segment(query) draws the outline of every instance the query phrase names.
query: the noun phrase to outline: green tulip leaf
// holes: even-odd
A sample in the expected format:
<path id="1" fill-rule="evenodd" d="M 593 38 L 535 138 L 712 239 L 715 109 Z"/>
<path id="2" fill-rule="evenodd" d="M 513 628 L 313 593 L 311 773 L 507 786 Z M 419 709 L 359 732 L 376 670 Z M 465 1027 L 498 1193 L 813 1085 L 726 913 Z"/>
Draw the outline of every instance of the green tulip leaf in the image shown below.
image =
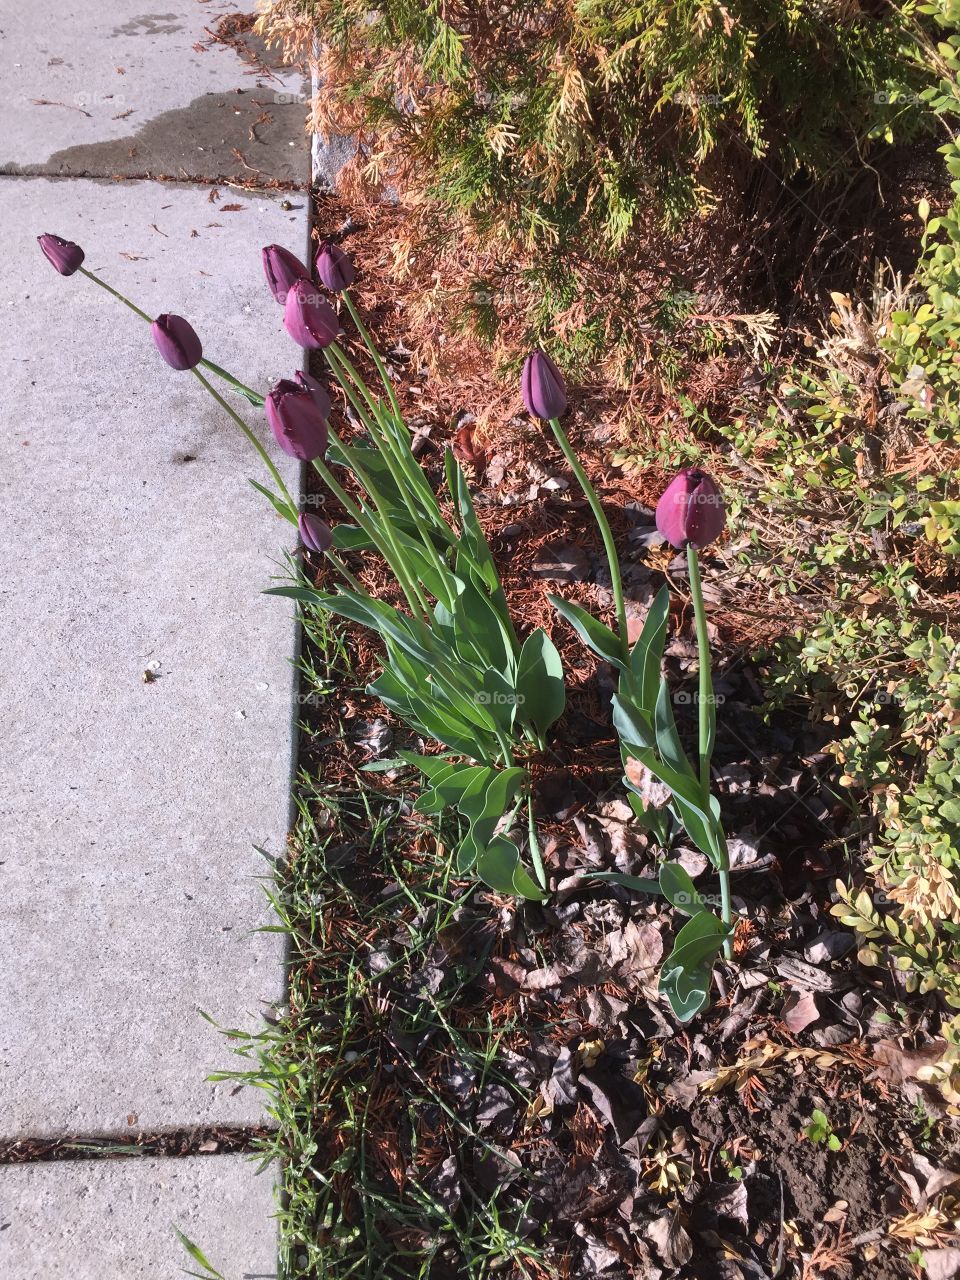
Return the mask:
<path id="1" fill-rule="evenodd" d="M 503 674 L 506 679 L 513 665 L 511 640 L 500 618 L 486 595 L 471 584 L 464 584 L 457 580 L 461 587 L 453 602 L 451 613 L 455 649 L 463 660 L 482 669 L 492 669 Z"/>
<path id="2" fill-rule="evenodd" d="M 659 875 L 659 888 L 674 907 L 690 916 L 695 915 L 707 909 L 687 871 L 676 862 L 668 861 L 661 865 Z"/>
<path id="3" fill-rule="evenodd" d="M 620 691 L 612 700 L 614 726 L 628 755 L 636 755 L 639 748 L 653 748 L 656 740 L 652 717 L 652 713 L 648 713 L 633 700 Z"/>
<path id="4" fill-rule="evenodd" d="M 628 670 L 622 660 L 619 641 L 612 631 L 592 615 L 579 606 L 554 595 L 549 595 L 548 599 L 553 606 L 571 626 L 586 645 L 596 654 L 622 671 Z"/>
<path id="5" fill-rule="evenodd" d="M 545 732 L 561 717 L 565 707 L 565 687 L 562 660 L 553 642 L 543 629 L 538 628 L 529 635 L 522 646 L 517 669 L 516 690 L 518 718 L 524 723 L 531 725 L 540 732 Z"/>
<path id="6" fill-rule="evenodd" d="M 374 543 L 367 533 L 359 526 L 342 523 L 338 523 L 330 528 L 334 547 L 339 550 L 368 550 L 374 547 Z"/>
<path id="7" fill-rule="evenodd" d="M 662 893 L 661 886 L 657 880 L 639 877 L 619 872 L 588 872 L 583 875 L 583 881 L 595 880 L 603 882 L 616 884 L 636 892 L 652 894 L 658 894 Z"/>
<path id="8" fill-rule="evenodd" d="M 544 895 L 521 863 L 517 846 L 503 836 L 493 839 L 481 853 L 476 864 L 477 874 L 482 881 L 496 891 L 540 902 L 544 901 Z"/>
<path id="9" fill-rule="evenodd" d="M 438 755 L 428 756 L 401 749 L 397 754 L 400 759 L 421 771 L 432 786 L 445 774 L 451 771 L 456 767 L 456 763 L 443 756 Z"/>
<path id="10" fill-rule="evenodd" d="M 296 511 L 292 509 L 288 503 L 256 480 L 249 479 L 251 486 L 270 501 L 277 513 L 293 525 L 297 527 L 298 521 Z"/>
<path id="11" fill-rule="evenodd" d="M 447 449 L 445 453 L 445 469 L 448 488 L 453 499 L 461 529 L 462 547 L 485 587 L 492 593 L 499 588 L 499 579 L 490 549 L 476 515 L 474 504 L 465 477 L 451 450 Z"/>
<path id="12" fill-rule="evenodd" d="M 718 814 L 714 809 L 712 797 L 709 809 L 705 809 L 703 797 L 698 781 L 689 773 L 680 773 L 658 758 L 654 751 L 640 747 L 632 748 L 632 754 L 670 789 L 677 817 L 698 848 L 718 867 L 724 865 L 726 849 Z"/>
<path id="13" fill-rule="evenodd" d="M 466 766 L 456 768 L 449 773 L 442 775 L 432 788 L 419 797 L 414 807 L 416 812 L 435 815 L 457 806 L 471 790 L 482 789 L 493 775 L 492 769 L 482 766 Z"/>
<path id="14" fill-rule="evenodd" d="M 661 677 L 654 715 L 657 749 L 664 762 L 677 772 L 689 774 L 693 779 L 693 772 L 681 744 L 674 717 L 669 683 Z"/>
<path id="15" fill-rule="evenodd" d="M 712 971 L 712 962 L 722 949 L 729 930 L 712 912 L 704 909 L 692 916 L 677 934 L 673 948 L 661 971 L 659 986 L 668 999 L 675 1016 L 682 1022 L 687 1022 L 708 1003 Z"/>
<path id="16" fill-rule="evenodd" d="M 655 706 L 660 684 L 661 668 L 669 615 L 669 587 L 663 586 L 657 595 L 647 614 L 641 633 L 630 654 L 630 670 L 637 684 L 640 705 L 651 713 Z"/>

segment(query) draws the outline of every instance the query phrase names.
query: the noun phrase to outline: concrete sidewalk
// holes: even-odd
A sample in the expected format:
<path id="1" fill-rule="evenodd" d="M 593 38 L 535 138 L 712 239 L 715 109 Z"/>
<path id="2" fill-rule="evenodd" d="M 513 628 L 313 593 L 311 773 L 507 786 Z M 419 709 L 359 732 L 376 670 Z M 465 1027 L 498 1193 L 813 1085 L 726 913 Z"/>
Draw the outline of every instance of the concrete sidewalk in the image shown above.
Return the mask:
<path id="1" fill-rule="evenodd" d="M 152 314 L 172 310 L 191 319 L 210 357 L 261 390 L 300 364 L 262 277 L 258 249 L 271 241 L 307 255 L 309 161 L 300 75 L 266 61 L 225 4 L 178 0 L 160 15 L 135 15 L 117 0 L 83 0 L 48 12 L 22 7 L 4 16 L 0 57 L 13 110 L 0 145 L 0 216 L 8 234 L 5 254 L 0 532 L 6 556 L 0 603 L 3 823 L 0 832 L 0 1138 L 54 1138 L 255 1125 L 263 1120 L 259 1091 L 205 1083 L 208 1071 L 238 1065 L 199 1009 L 226 1025 L 256 1026 L 263 1007 L 283 1001 L 282 944 L 276 934 L 253 932 L 270 921 L 260 879 L 285 848 L 293 758 L 295 622 L 286 603 L 261 595 L 293 533 L 246 481 L 267 479 L 246 440 L 190 374 L 174 373 L 156 355 L 147 326 L 82 276 L 61 279 L 40 253 L 34 237 L 49 230 L 82 244 L 90 267 Z M 0 1165 L 0 1273 L 8 1280 L 118 1280 L 175 1276 L 188 1260 L 169 1229 L 173 1220 L 229 1278 L 274 1273 L 271 1181 L 238 1156 Z M 298 474 L 274 445 L 261 411 L 234 402 L 271 450 L 295 493 Z M 243 180 L 275 188 L 243 191 L 225 184 Z"/>

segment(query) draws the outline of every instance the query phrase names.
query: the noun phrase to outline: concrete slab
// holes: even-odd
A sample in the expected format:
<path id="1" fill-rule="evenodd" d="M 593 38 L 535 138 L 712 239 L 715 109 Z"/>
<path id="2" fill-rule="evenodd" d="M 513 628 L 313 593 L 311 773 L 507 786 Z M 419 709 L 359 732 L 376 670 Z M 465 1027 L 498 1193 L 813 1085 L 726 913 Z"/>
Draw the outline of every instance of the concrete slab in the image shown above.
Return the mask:
<path id="1" fill-rule="evenodd" d="M 229 1025 L 252 1025 L 262 1003 L 282 999 L 281 944 L 278 935 L 250 932 L 270 920 L 259 878 L 269 867 L 253 846 L 281 854 L 287 830 L 292 749 L 294 618 L 287 602 L 260 594 L 292 533 L 245 479 L 265 476 L 249 445 L 191 375 L 170 370 L 154 351 L 148 327 L 79 274 L 63 280 L 42 257 L 33 237 L 48 229 L 84 245 L 88 263 L 152 314 L 171 309 L 194 321 L 210 357 L 262 389 L 297 367 L 300 356 L 262 279 L 258 248 L 272 241 L 305 251 L 306 209 L 284 210 L 278 197 L 243 197 L 236 212 L 219 212 L 205 189 L 8 177 L 0 179 L 0 217 L 8 239 L 0 291 L 6 321 L 0 339 L 0 538 L 5 560 L 0 585 L 0 774 L 0 1136 L 112 1133 L 260 1120 L 259 1092 L 205 1084 L 206 1069 L 236 1064 L 198 1009 Z M 262 413 L 248 408 L 247 419 L 277 453 Z M 296 488 L 296 468 L 284 458 L 287 483 Z"/>
<path id="2" fill-rule="evenodd" d="M 0 32 L 0 64 L 8 107 L 0 150 L 0 171 L 39 174 L 261 180 L 297 184 L 307 181 L 309 160 L 304 131 L 308 88 L 299 72 L 283 66 L 277 51 L 269 51 L 249 29 L 255 15 L 239 15 L 232 0 L 166 0 L 160 13 L 141 13 L 124 0 L 62 0 L 41 22 L 32 6 L 6 5 Z"/>
<path id="3" fill-rule="evenodd" d="M 6 1280 L 181 1280 L 185 1270 L 200 1272 L 173 1234 L 172 1223 L 197 1245 L 227 1280 L 268 1280 L 276 1275 L 276 1239 L 270 1170 L 255 1176 L 255 1164 L 240 1156 L 209 1156 L 178 1159 L 125 1159 L 32 1164 L 0 1168 L 0 1272 Z"/>

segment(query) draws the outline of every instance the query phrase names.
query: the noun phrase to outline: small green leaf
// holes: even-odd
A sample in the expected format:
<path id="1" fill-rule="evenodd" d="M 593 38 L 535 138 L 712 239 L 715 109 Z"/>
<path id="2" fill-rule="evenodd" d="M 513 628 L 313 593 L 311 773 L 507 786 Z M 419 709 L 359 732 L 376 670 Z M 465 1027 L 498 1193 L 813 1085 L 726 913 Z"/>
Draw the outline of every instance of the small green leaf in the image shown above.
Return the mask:
<path id="1" fill-rule="evenodd" d="M 224 1276 L 208 1260 L 198 1246 L 186 1237 L 175 1225 L 171 1224 L 174 1233 L 183 1247 L 193 1260 L 204 1269 L 206 1274 L 216 1280 L 225 1280 Z"/>
<path id="2" fill-rule="evenodd" d="M 493 774 L 493 769 L 481 766 L 467 766 L 454 769 L 451 773 L 442 775 L 435 784 L 418 799 L 414 807 L 416 812 L 434 815 L 443 813 L 446 809 L 459 806 L 465 795 L 485 786 Z"/>
<path id="3" fill-rule="evenodd" d="M 593 880 L 620 885 L 634 891 L 652 894 L 659 894 L 663 891 L 657 880 L 639 877 L 619 872 L 588 872 L 583 877 L 584 881 Z"/>
<path id="4" fill-rule="evenodd" d="M 570 625 L 593 652 L 622 671 L 628 670 L 622 659 L 620 644 L 613 632 L 601 622 L 581 607 L 554 595 L 549 595 L 548 599 L 553 606 Z"/>
<path id="5" fill-rule="evenodd" d="M 446 757 L 437 755 L 427 756 L 402 749 L 398 751 L 398 756 L 402 761 L 419 769 L 433 786 L 436 782 L 438 775 L 450 770 L 456 765 Z"/>
<path id="6" fill-rule="evenodd" d="M 291 508 L 287 502 L 255 480 L 249 479 L 251 486 L 270 501 L 277 513 L 293 525 L 297 525 L 297 513 Z"/>
<path id="7" fill-rule="evenodd" d="M 477 873 L 481 880 L 495 890 L 535 901 L 544 901 L 544 895 L 522 865 L 516 845 L 504 837 L 495 837 L 482 852 L 477 863 Z"/>
<path id="8" fill-rule="evenodd" d="M 682 774 L 686 773 L 693 777 L 693 773 L 680 741 L 673 712 L 670 688 L 666 679 L 661 678 L 654 714 L 654 721 L 658 752 L 668 766 Z"/>

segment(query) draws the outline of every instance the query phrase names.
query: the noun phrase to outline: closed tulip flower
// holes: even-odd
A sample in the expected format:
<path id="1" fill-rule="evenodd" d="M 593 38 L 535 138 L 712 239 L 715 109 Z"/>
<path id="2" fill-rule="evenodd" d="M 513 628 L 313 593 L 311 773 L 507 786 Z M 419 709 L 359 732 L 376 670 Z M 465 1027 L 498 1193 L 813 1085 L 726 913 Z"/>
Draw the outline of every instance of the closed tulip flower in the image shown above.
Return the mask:
<path id="1" fill-rule="evenodd" d="M 155 345 L 163 358 L 173 369 L 182 371 L 194 368 L 202 358 L 202 347 L 199 337 L 187 320 L 180 316 L 172 314 L 162 314 L 151 325 Z"/>
<path id="2" fill-rule="evenodd" d="M 663 493 L 656 507 L 656 526 L 665 539 L 679 551 L 691 546 L 697 549 L 703 548 L 718 537 L 725 527 L 725 511 L 718 486 L 706 472 L 692 467 L 678 474 Z"/>
<path id="3" fill-rule="evenodd" d="M 326 390 L 318 380 L 300 370 L 295 375 L 295 380 L 299 386 L 305 389 L 311 396 L 315 405 L 319 410 L 324 419 L 328 419 L 331 411 L 331 400 Z"/>
<path id="4" fill-rule="evenodd" d="M 289 287 L 284 308 L 284 324 L 289 334 L 299 346 L 311 349 L 325 348 L 335 340 L 339 331 L 338 317 L 330 304 L 318 294 L 314 285 L 307 280 L 297 280 Z"/>
<path id="5" fill-rule="evenodd" d="M 543 419 L 559 418 L 566 410 L 567 402 L 563 378 L 555 363 L 541 351 L 534 351 L 527 359 L 523 368 L 521 387 L 523 399 L 528 412 L 533 416 Z"/>
<path id="6" fill-rule="evenodd" d="M 347 253 L 334 243 L 327 241 L 321 243 L 315 261 L 317 275 L 330 292 L 341 292 L 353 284 L 355 277 L 355 270 L 351 259 Z"/>
<path id="7" fill-rule="evenodd" d="M 330 549 L 333 543 L 332 533 L 328 525 L 312 513 L 303 512 L 298 519 L 298 524 L 301 540 L 306 549 L 321 555 Z"/>
<path id="8" fill-rule="evenodd" d="M 283 379 L 266 396 L 265 411 L 277 443 L 284 452 L 303 461 L 311 461 L 322 456 L 326 451 L 328 439 L 327 417 L 322 400 L 318 399 L 316 391 L 302 381 Z"/>
<path id="9" fill-rule="evenodd" d="M 81 265 L 85 256 L 84 252 L 80 246 L 51 233 L 47 233 L 37 238 L 43 253 L 60 274 L 64 276 L 72 275 Z"/>
<path id="10" fill-rule="evenodd" d="M 268 285 L 277 303 L 284 304 L 291 286 L 298 280 L 310 281 L 310 274 L 306 266 L 292 253 L 279 245 L 270 245 L 262 249 L 262 261 Z"/>

